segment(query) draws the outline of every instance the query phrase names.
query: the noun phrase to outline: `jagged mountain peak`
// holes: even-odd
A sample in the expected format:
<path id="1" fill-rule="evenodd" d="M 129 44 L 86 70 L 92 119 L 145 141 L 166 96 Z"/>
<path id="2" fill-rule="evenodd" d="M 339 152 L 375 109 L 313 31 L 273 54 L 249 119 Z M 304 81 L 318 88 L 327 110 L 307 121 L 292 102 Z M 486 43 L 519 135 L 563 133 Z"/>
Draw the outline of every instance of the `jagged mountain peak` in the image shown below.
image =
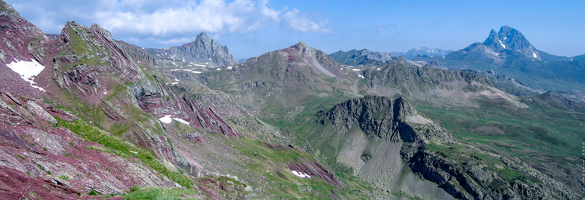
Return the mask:
<path id="1" fill-rule="evenodd" d="M 200 45 L 209 46 L 209 47 L 212 46 L 217 45 L 221 46 L 212 39 L 212 38 L 208 36 L 205 32 L 201 32 L 201 33 L 197 35 L 196 39 L 193 42 L 185 44 L 181 45 L 183 46 L 188 46 L 200 44 Z M 221 47 L 228 48 L 225 46 L 223 46 Z"/>
<path id="2" fill-rule="evenodd" d="M 203 38 L 201 39 L 207 38 L 211 38 L 204 32 L 200 32 L 202 33 L 198 34 L 197 38 Z"/>
<path id="3" fill-rule="evenodd" d="M 301 41 L 296 44 L 292 46 L 290 46 L 299 50 L 310 49 L 315 49 L 311 47 L 306 44 L 305 42 Z"/>
<path id="4" fill-rule="evenodd" d="M 508 26 L 502 26 L 497 33 L 493 28 L 488 37 L 483 44 L 497 51 L 511 50 L 525 55 L 528 57 L 532 57 L 538 59 L 540 59 L 538 55 L 539 51 L 535 49 L 532 45 L 524 36 L 521 32 L 515 29 Z"/>
<path id="5" fill-rule="evenodd" d="M 147 52 L 164 60 L 169 60 L 171 64 L 177 62 L 188 63 L 194 63 L 215 66 L 225 66 L 234 65 L 238 63 L 231 54 L 227 46 L 222 46 L 210 37 L 204 32 L 199 33 L 194 41 L 178 46 L 169 47 L 168 49 L 146 49 Z"/>

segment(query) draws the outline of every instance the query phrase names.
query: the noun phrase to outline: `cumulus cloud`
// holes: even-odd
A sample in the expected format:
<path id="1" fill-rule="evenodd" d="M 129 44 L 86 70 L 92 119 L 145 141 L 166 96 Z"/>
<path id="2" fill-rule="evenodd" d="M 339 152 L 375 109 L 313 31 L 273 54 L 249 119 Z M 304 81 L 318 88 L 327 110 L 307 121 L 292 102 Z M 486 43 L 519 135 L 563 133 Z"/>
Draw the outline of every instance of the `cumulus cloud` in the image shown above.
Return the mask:
<path id="1" fill-rule="evenodd" d="M 295 8 L 294 9 L 283 14 L 283 19 L 281 25 L 286 29 L 301 32 L 316 32 L 331 33 L 331 30 L 323 26 L 327 23 L 327 20 L 318 23 L 313 21 L 308 17 Z"/>
<path id="2" fill-rule="evenodd" d="M 172 1 L 165 4 L 155 3 L 161 1 L 143 0 L 123 0 L 111 2 L 118 3 L 116 7 L 124 9 L 113 9 L 97 12 L 97 18 L 102 26 L 114 32 L 120 32 L 128 34 L 137 34 L 164 37 L 176 34 L 191 33 L 200 31 L 211 32 L 235 32 L 244 33 L 263 29 L 270 25 L 279 23 L 288 30 L 303 32 L 328 32 L 323 27 L 327 22 L 316 23 L 296 9 L 290 11 L 274 9 L 268 6 L 268 0 L 237 0 L 228 3 L 224 0 L 203 0 L 199 2 L 191 1 Z"/>
<path id="3" fill-rule="evenodd" d="M 311 32 L 327 33 L 332 32 L 326 28 L 327 20 L 315 20 L 305 12 L 295 8 L 291 9 L 286 8 L 276 9 L 270 6 L 269 0 L 167 0 L 163 1 L 155 0 L 100 0 L 90 1 L 68 0 L 53 1 L 39 0 L 5 0 L 16 8 L 27 19 L 47 33 L 60 33 L 63 26 L 67 21 L 73 20 L 84 25 L 98 24 L 112 32 L 115 37 L 137 43 L 144 43 L 164 45 L 193 40 L 198 33 L 203 31 L 218 37 L 224 34 L 239 33 L 243 34 L 255 31 L 265 30 L 271 26 L 280 26 L 280 30 L 300 33 Z"/>

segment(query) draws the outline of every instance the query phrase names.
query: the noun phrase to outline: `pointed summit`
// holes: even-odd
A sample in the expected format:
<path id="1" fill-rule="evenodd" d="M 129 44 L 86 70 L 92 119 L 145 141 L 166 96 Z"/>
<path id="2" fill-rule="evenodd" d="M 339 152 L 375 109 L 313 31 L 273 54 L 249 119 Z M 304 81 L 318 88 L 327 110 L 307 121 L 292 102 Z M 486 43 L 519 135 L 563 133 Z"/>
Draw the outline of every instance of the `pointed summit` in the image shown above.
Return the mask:
<path id="1" fill-rule="evenodd" d="M 508 26 L 502 26 L 497 33 L 492 29 L 488 37 L 483 44 L 491 48 L 496 51 L 510 50 L 516 52 L 520 53 L 528 57 L 539 59 L 539 51 L 534 48 L 529 41 L 525 38 L 521 32 L 515 29 Z"/>
<path id="2" fill-rule="evenodd" d="M 172 47 L 168 50 L 172 59 L 175 59 L 209 65 L 222 66 L 234 65 L 238 63 L 229 52 L 228 48 L 217 43 L 204 32 L 201 32 L 193 42 L 185 44 L 181 46 L 176 47 Z"/>
<path id="3" fill-rule="evenodd" d="M 534 48 L 528 40 L 517 30 L 507 26 L 502 26 L 499 31 L 498 34 L 500 38 L 503 42 L 505 44 L 511 49 L 516 51 L 517 50 L 524 54 L 530 54 L 535 50 Z"/>
<path id="4" fill-rule="evenodd" d="M 201 32 L 196 38 L 194 42 L 191 42 L 194 43 L 198 43 L 198 42 L 200 43 L 212 45 L 211 44 L 215 42 L 204 32 Z M 190 43 L 188 44 L 184 44 L 186 45 L 190 45 L 192 43 Z"/>
<path id="5" fill-rule="evenodd" d="M 300 41 L 300 42 L 292 46 L 293 47 L 300 50 L 308 48 L 310 48 L 310 47 L 306 45 L 303 41 Z"/>
<path id="6" fill-rule="evenodd" d="M 209 36 L 204 32 L 200 32 L 202 33 L 198 34 L 197 38 L 209 38 Z"/>
<path id="7" fill-rule="evenodd" d="M 507 46 L 504 44 L 500 38 L 499 34 L 493 29 L 492 29 L 488 37 L 484 42 L 485 45 L 493 48 L 497 50 L 501 50 L 506 49 Z"/>

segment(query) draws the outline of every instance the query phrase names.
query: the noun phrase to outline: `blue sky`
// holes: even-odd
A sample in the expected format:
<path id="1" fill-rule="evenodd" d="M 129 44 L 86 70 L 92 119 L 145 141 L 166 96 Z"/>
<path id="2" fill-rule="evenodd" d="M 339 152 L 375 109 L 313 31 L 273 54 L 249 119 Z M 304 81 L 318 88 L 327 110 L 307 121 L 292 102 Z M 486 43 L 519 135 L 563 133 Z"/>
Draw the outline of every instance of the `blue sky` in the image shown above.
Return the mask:
<path id="1" fill-rule="evenodd" d="M 383 52 L 406 51 L 412 48 L 423 47 L 459 50 L 475 42 L 484 42 L 490 31 L 504 25 L 519 29 L 536 48 L 555 55 L 572 56 L 585 54 L 585 11 L 585 1 L 579 0 L 517 0 L 513 1 L 495 0 L 437 1 L 425 0 L 392 0 L 382 1 L 366 0 L 360 1 L 338 0 L 299 0 L 295 1 L 267 0 L 97 0 L 90 1 L 70 0 L 4 0 L 15 8 L 22 16 L 48 33 L 60 33 L 63 26 L 67 21 L 74 21 L 87 26 L 96 23 L 111 31 L 114 38 L 145 47 L 161 48 L 180 45 L 194 40 L 197 34 L 203 31 L 223 45 L 227 45 L 236 59 L 253 57 L 269 51 L 285 48 L 302 41 L 311 46 L 329 53 L 340 50 L 367 49 Z"/>

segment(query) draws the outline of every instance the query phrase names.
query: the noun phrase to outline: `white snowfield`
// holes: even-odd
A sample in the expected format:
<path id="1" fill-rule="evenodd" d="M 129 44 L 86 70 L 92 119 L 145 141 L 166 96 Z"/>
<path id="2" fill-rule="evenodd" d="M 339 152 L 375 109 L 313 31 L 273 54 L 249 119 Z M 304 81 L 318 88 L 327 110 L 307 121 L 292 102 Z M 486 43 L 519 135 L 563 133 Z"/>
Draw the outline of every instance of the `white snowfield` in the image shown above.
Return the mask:
<path id="1" fill-rule="evenodd" d="M 35 60 L 29 61 L 18 61 L 18 60 L 6 65 L 10 68 L 10 69 L 17 73 L 21 76 L 21 78 L 30 83 L 31 86 L 40 90 L 44 92 L 46 90 L 36 85 L 38 84 L 34 81 L 34 77 L 41 73 L 44 69 L 45 67 L 36 61 Z"/>
<path id="2" fill-rule="evenodd" d="M 166 124 L 168 124 L 172 122 L 174 120 L 184 124 L 190 126 L 189 122 L 186 121 L 186 120 L 178 118 L 171 118 L 171 115 L 166 115 L 163 117 L 159 118 L 160 121 Z"/>
<path id="3" fill-rule="evenodd" d="M 311 178 L 311 176 L 305 173 L 301 172 L 299 172 L 292 170 L 292 173 L 296 176 L 300 177 L 301 178 Z"/>
<path id="4" fill-rule="evenodd" d="M 170 115 L 166 115 L 163 117 L 158 119 L 160 120 L 160 121 L 167 124 L 172 122 L 172 119 Z"/>

